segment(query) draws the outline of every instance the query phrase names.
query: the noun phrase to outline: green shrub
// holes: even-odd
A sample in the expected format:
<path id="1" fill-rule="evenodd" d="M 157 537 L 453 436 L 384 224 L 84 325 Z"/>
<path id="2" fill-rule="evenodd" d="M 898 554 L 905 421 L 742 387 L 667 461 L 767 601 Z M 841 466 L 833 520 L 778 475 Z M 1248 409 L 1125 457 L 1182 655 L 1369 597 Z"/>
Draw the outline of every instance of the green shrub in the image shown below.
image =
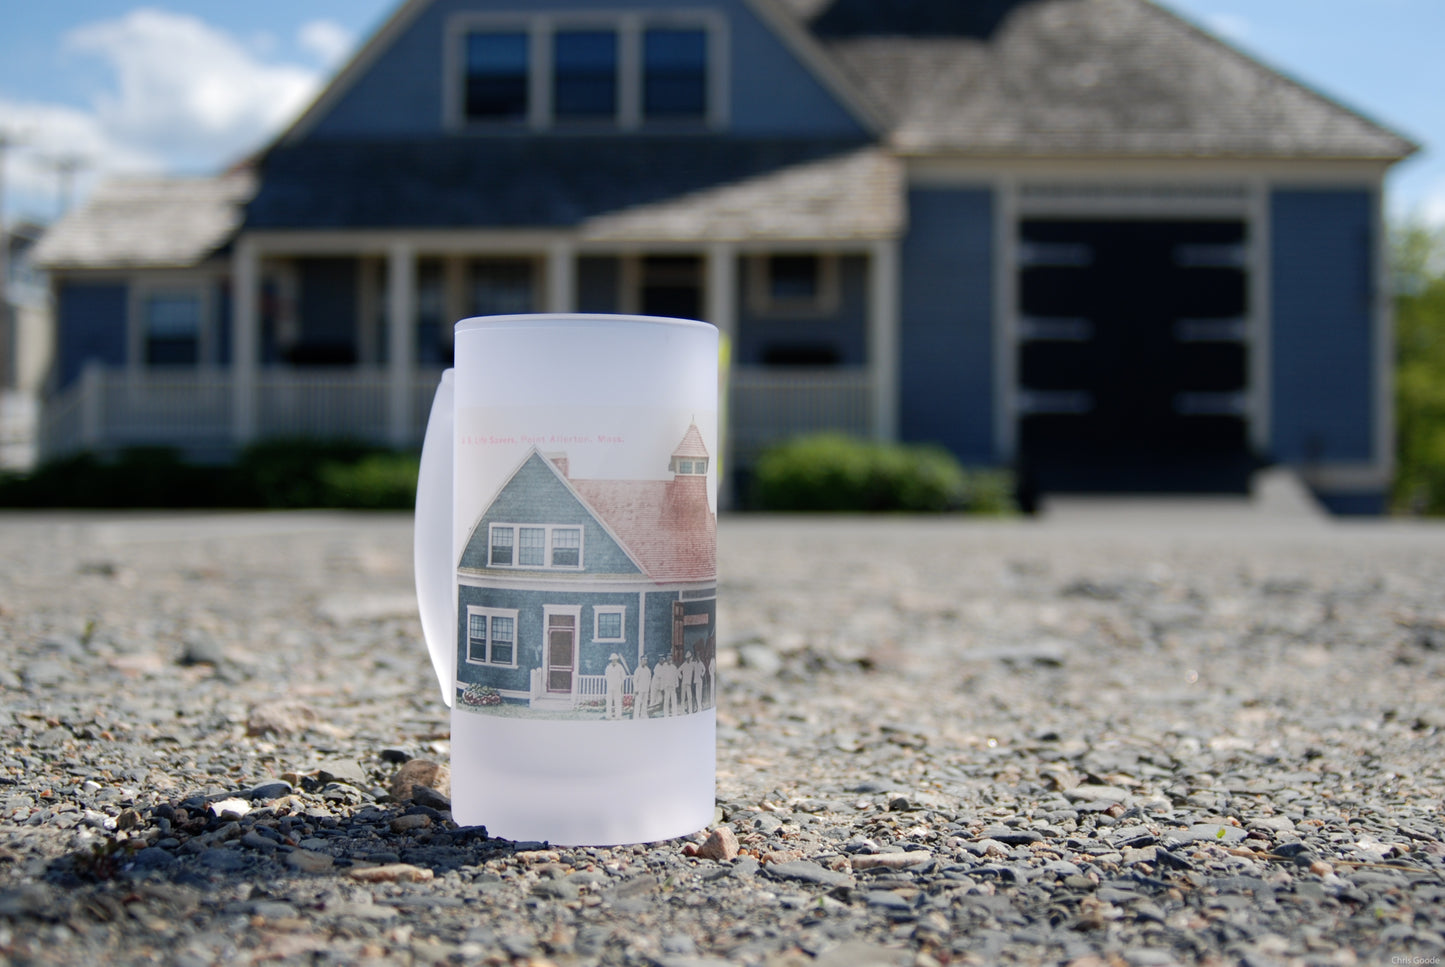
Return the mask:
<path id="1" fill-rule="evenodd" d="M 1399 293 L 1396 300 L 1396 425 L 1397 463 L 1392 498 L 1393 507 L 1397 512 L 1445 515 L 1445 266 L 1445 238 L 1418 225 L 1409 227 L 1396 240 L 1396 263 L 1399 273 Z"/>
<path id="2" fill-rule="evenodd" d="M 1005 513 L 1013 509 L 1011 476 L 995 470 L 965 470 L 950 453 L 938 446 L 873 443 L 837 434 L 821 434 L 797 438 L 765 452 L 756 465 L 752 480 L 751 503 L 759 509 L 783 511 L 881 512 L 885 511 Z"/>
<path id="3" fill-rule="evenodd" d="M 127 449 L 109 459 L 86 453 L 47 463 L 29 474 L 0 477 L 0 506 L 21 507 L 134 508 L 271 508 L 410 509 L 413 505 L 419 461 L 417 454 L 396 452 L 358 443 L 292 440 L 263 442 L 246 448 L 231 465 L 188 464 L 176 451 L 163 448 Z"/>
<path id="4" fill-rule="evenodd" d="M 326 506 L 372 509 L 412 509 L 415 503 L 415 492 L 419 469 L 419 456 L 414 454 L 392 453 L 372 453 L 353 463 L 333 462 L 322 465 L 320 476 Z"/>

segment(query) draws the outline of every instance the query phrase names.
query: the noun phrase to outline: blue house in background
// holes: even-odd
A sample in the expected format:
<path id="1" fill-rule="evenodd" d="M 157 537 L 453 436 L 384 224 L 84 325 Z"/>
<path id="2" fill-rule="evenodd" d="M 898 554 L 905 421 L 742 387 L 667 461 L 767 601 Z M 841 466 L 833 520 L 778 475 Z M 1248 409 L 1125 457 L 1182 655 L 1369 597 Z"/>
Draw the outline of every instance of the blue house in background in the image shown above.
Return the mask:
<path id="1" fill-rule="evenodd" d="M 417 444 L 437 375 L 450 359 L 450 322 L 467 315 L 538 310 L 637 312 L 709 319 L 730 339 L 727 468 L 744 471 L 762 447 L 796 433 L 830 428 L 873 438 L 940 442 L 969 464 L 1017 466 L 1030 489 L 1234 489 L 1262 462 L 1291 466 L 1337 511 L 1380 510 L 1392 471 L 1391 335 L 1381 198 L 1386 170 L 1416 149 L 1404 138 L 1279 74 L 1147 0 L 696 0 L 406 0 L 298 120 L 256 158 L 215 179 L 111 185 L 49 232 L 36 256 L 56 286 L 59 351 L 42 429 L 47 454 L 157 442 L 222 455 L 257 437 L 306 434 Z"/>
<path id="2" fill-rule="evenodd" d="M 458 569 L 457 689 L 464 694 L 469 684 L 495 689 L 502 699 L 544 712 L 603 704 L 606 666 L 615 654 L 623 662 L 630 694 L 632 673 L 643 663 L 651 670 L 664 661 L 679 669 L 693 660 L 708 669 L 716 650 L 716 602 L 715 517 L 706 492 L 709 457 L 694 425 L 659 469 L 669 469 L 672 479 L 624 480 L 571 480 L 565 454 L 545 455 L 533 448 L 483 511 L 462 553 Z M 710 699 L 712 679 L 699 683 L 697 697 Z"/>

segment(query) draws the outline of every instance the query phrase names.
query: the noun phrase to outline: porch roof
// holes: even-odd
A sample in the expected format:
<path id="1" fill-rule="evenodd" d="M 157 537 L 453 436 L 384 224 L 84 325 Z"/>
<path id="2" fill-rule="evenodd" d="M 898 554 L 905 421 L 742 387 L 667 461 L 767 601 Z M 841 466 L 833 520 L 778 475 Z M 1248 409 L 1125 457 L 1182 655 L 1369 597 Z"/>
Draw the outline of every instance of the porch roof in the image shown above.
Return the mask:
<path id="1" fill-rule="evenodd" d="M 682 240 L 874 238 L 897 234 L 902 224 L 902 171 L 883 151 L 857 144 L 786 140 L 763 141 L 707 136 L 691 138 L 589 138 L 505 137 L 376 143 L 314 142 L 275 148 L 264 158 L 261 188 L 247 209 L 247 229 L 448 228 L 572 228 L 589 240 L 668 241 Z"/>
<path id="2" fill-rule="evenodd" d="M 46 231 L 34 252 L 35 263 L 46 270 L 86 269 L 177 268 L 195 266 L 226 247 L 240 223 L 244 204 L 256 190 L 253 173 L 243 170 L 212 178 L 176 178 L 117 181 L 100 186 L 84 206 L 74 209 Z"/>

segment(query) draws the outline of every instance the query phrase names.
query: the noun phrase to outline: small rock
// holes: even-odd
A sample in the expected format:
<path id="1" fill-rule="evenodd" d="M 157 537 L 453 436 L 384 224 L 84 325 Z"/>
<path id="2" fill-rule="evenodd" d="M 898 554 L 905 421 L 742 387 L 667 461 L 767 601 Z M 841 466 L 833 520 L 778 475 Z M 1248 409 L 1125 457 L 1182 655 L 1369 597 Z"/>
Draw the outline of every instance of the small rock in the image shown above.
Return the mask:
<path id="1" fill-rule="evenodd" d="M 116 820 L 116 828 L 123 830 L 127 830 L 135 828 L 141 825 L 142 821 L 142 817 L 138 811 L 134 809 L 126 809 L 121 811 Z"/>
<path id="2" fill-rule="evenodd" d="M 200 863 L 208 868 L 224 872 L 235 872 L 247 866 L 247 858 L 241 853 L 232 849 L 214 847 L 204 850 L 199 857 Z"/>
<path id="3" fill-rule="evenodd" d="M 432 821 L 429 816 L 422 814 L 414 814 L 397 817 L 391 821 L 390 827 L 393 832 L 400 833 L 413 831 L 431 826 Z"/>
<path id="4" fill-rule="evenodd" d="M 359 881 L 371 883 L 390 882 L 422 882 L 432 880 L 434 875 L 432 870 L 402 863 L 396 863 L 380 866 L 354 868 L 348 871 L 348 876 Z"/>
<path id="5" fill-rule="evenodd" d="M 229 815 L 233 818 L 238 819 L 246 815 L 251 809 L 250 803 L 238 798 L 229 798 L 210 803 L 207 810 L 214 816 L 220 818 Z"/>
<path id="6" fill-rule="evenodd" d="M 249 712 L 246 725 L 248 735 L 254 737 L 270 734 L 280 736 L 295 735 L 321 723 L 321 716 L 314 708 L 300 701 L 278 701 L 255 705 Z"/>
<path id="7" fill-rule="evenodd" d="M 849 857 L 853 870 L 885 869 L 894 870 L 903 869 L 929 862 L 933 857 L 929 851 L 911 851 L 906 852 L 871 854 L 859 854 Z"/>
<path id="8" fill-rule="evenodd" d="M 450 773 L 447 767 L 431 760 L 419 759 L 412 759 L 403 764 L 392 778 L 389 789 L 392 799 L 398 802 L 407 802 L 412 801 L 414 787 L 418 785 L 427 787 L 444 796 L 450 796 Z"/>
<path id="9" fill-rule="evenodd" d="M 418 805 L 434 809 L 447 811 L 451 810 L 451 800 L 446 796 L 427 785 L 419 784 L 413 784 L 411 800 Z"/>
<path id="10" fill-rule="evenodd" d="M 321 763 L 316 770 L 316 778 L 323 783 L 344 783 L 360 788 L 364 787 L 368 781 L 367 777 L 359 762 L 353 759 L 332 759 Z"/>
<path id="11" fill-rule="evenodd" d="M 142 849 L 135 854 L 132 864 L 136 869 L 144 870 L 157 869 L 176 863 L 176 858 L 166 850 L 158 847 L 153 846 Z"/>
<path id="12" fill-rule="evenodd" d="M 723 862 L 727 862 L 736 858 L 739 853 L 739 844 L 736 836 L 731 828 L 724 826 L 713 830 L 704 842 L 697 849 L 697 855 L 703 858 Z"/>
<path id="13" fill-rule="evenodd" d="M 214 641 L 205 640 L 189 640 L 184 643 L 179 663 L 186 667 L 204 664 L 214 666 L 220 666 L 225 662 L 226 656 L 222 647 Z"/>
<path id="14" fill-rule="evenodd" d="M 334 859 L 331 855 L 309 850 L 299 849 L 288 854 L 286 860 L 287 864 L 298 871 L 306 873 L 321 873 L 329 870 L 333 867 Z"/>
<path id="15" fill-rule="evenodd" d="M 254 787 L 247 793 L 247 797 L 252 800 L 270 800 L 279 799 L 292 794 L 294 787 L 288 782 L 278 780 L 271 782 L 263 783 Z"/>
<path id="16" fill-rule="evenodd" d="M 763 867 L 769 876 L 778 879 L 811 883 L 833 887 L 853 887 L 856 881 L 853 876 L 827 869 L 817 863 L 805 860 L 794 860 L 789 862 L 768 865 Z"/>

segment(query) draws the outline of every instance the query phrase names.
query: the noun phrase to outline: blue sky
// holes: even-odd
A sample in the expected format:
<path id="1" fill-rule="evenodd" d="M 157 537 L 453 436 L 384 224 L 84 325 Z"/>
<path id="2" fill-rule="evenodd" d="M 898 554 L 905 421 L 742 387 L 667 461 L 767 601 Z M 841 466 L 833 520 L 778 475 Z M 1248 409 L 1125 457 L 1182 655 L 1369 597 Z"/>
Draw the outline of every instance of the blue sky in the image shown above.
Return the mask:
<path id="1" fill-rule="evenodd" d="M 122 0 L 52 0 L 11 5 L 0 17 L 0 131 L 22 142 L 8 153 L 4 174 L 6 214 L 49 220 L 59 211 L 62 181 L 56 162 L 79 161 L 72 188 L 79 199 L 101 178 L 132 173 L 203 173 L 215 171 L 264 143 L 302 108 L 346 57 L 401 0 L 160 0 L 142 5 Z M 1168 6 L 1285 72 L 1413 138 L 1424 150 L 1396 169 L 1390 180 L 1391 211 L 1445 225 L 1445 62 L 1439 48 L 1445 37 L 1445 3 L 1440 0 L 1162 0 Z"/>

